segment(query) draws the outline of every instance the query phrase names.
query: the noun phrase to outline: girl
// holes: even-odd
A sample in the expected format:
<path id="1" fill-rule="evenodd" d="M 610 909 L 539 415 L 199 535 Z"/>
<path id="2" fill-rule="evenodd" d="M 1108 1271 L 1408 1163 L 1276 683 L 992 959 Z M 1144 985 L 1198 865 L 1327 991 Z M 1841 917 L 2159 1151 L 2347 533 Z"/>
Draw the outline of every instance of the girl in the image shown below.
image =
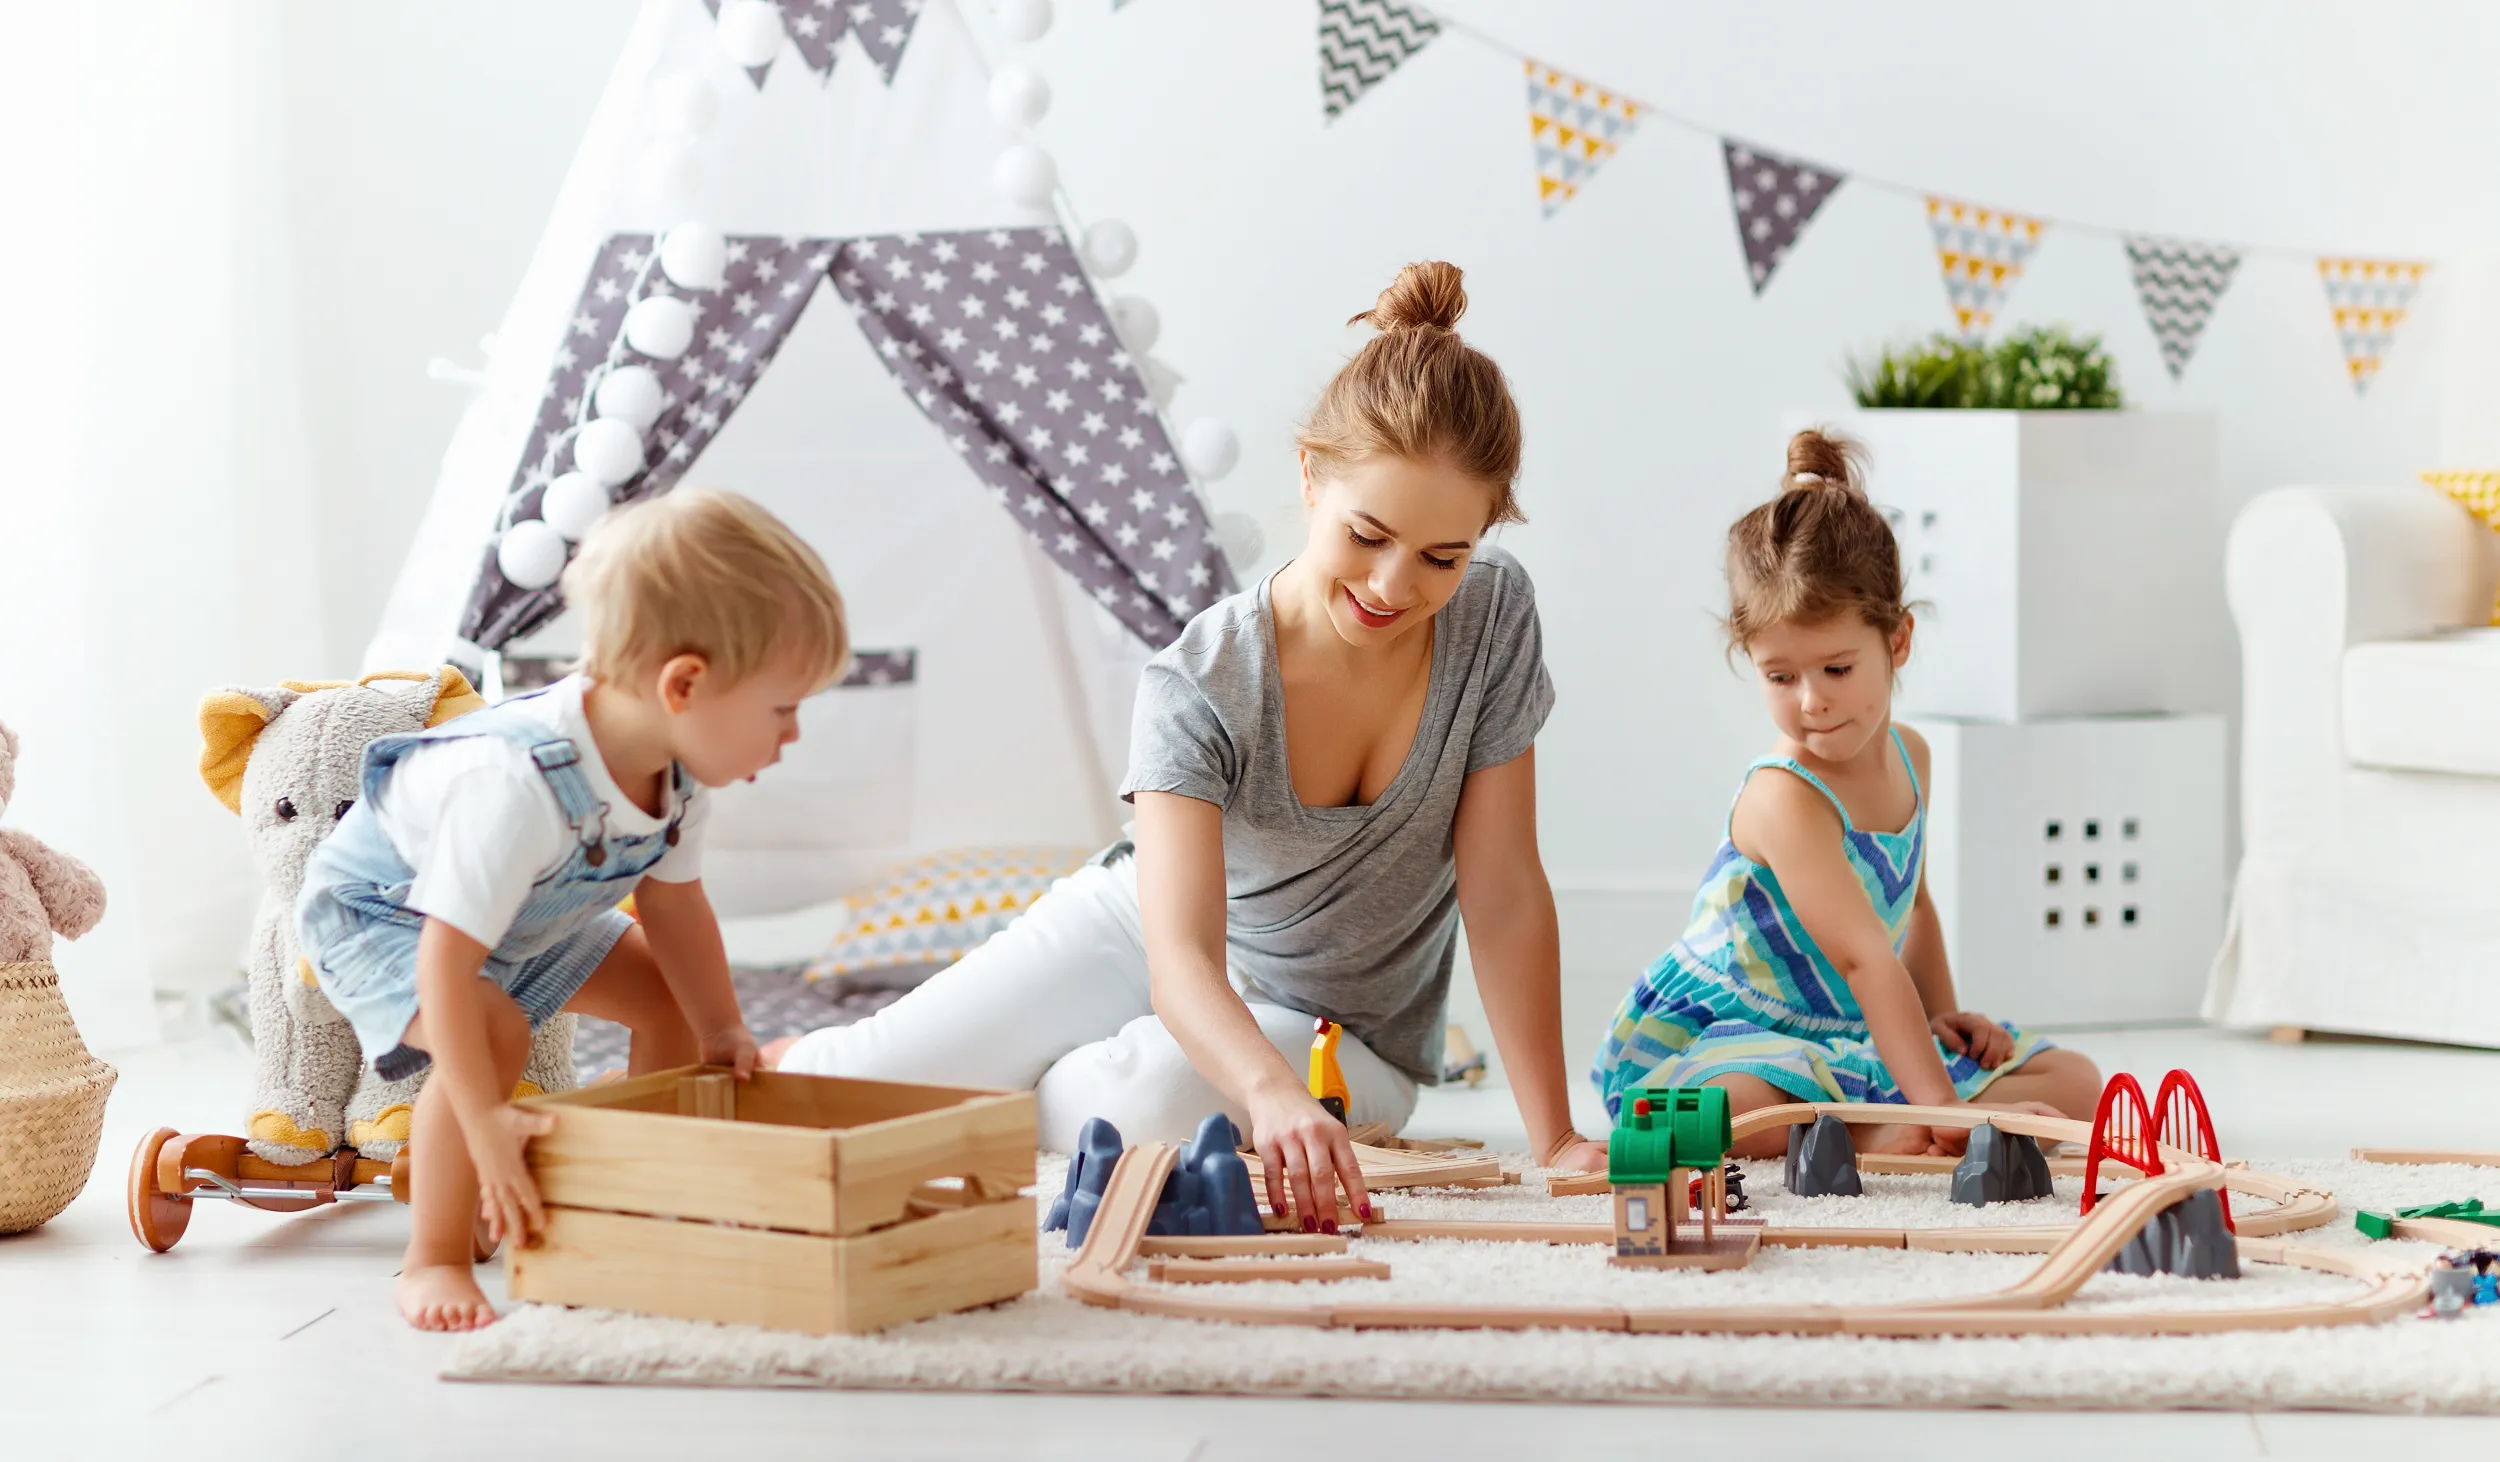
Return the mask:
<path id="1" fill-rule="evenodd" d="M 1531 1140 L 1546 1163 L 1587 1168 L 1605 1157 L 1570 1128 L 1561 1044 L 1557 924 L 1535 839 L 1533 742 L 1552 704 L 1531 583 L 1515 561 L 1482 541 L 1495 525 L 1516 519 L 1519 419 L 1500 369 L 1453 331 L 1466 303 L 1457 267 L 1437 262 L 1408 266 L 1359 320 L 1379 330 L 1325 388 L 1298 440 L 1309 538 L 1301 554 L 1265 581 L 1205 610 L 1144 670 L 1122 795 L 1135 805 L 1133 831 L 986 944 L 866 1022 L 814 1032 L 769 1055 L 787 1071 L 1036 1089 L 1042 1144 L 1071 1151 L 1085 1119 L 1107 1117 L 1129 1141 L 1185 1139 L 1207 1112 L 1228 1112 L 1263 1157 L 1271 1202 L 1333 1229 L 1339 1182 L 1359 1213 L 1365 1200 L 1346 1129 L 1311 1097 L 1302 1071 L 1317 1015 L 1340 1022 L 1350 1123 L 1406 1121 L 1419 1083 L 1436 1080 L 1454 942 L 1463 916 L 1483 997 Z"/>
<path id="2" fill-rule="evenodd" d="M 1632 1086 L 1724 1086 L 1736 1113 L 1795 1100 L 1983 1106 L 2061 1116 L 2092 1111 L 2101 1081 L 2089 1059 L 1958 1007 L 1938 921 L 1923 880 L 1928 747 L 1890 719 L 1894 675 L 1910 655 L 1912 628 L 1894 536 L 1857 481 L 1854 444 L 1813 429 L 1792 437 L 1781 495 L 1744 515 L 1729 532 L 1729 645 L 1750 660 L 1780 739 L 1748 772 L 1683 937 L 1648 969 L 1621 1007 L 1592 1074 L 1611 1112 Z M 1861 1139 L 1873 1152 L 1924 1153 L 1959 1149 L 1961 1134 L 1896 1123 Z M 1771 1156 L 1784 1148 L 1785 1133 L 1773 1131 L 1738 1145 L 1739 1156 Z"/>

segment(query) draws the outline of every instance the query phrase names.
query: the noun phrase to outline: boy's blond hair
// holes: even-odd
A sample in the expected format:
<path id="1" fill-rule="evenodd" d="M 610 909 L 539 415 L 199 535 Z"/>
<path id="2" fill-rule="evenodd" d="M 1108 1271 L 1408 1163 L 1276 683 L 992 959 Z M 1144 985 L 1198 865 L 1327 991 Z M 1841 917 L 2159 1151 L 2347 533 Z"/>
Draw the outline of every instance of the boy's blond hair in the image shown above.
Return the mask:
<path id="1" fill-rule="evenodd" d="M 711 489 L 682 489 L 618 510 L 592 530 L 562 578 L 565 600 L 581 617 L 585 647 L 578 668 L 595 679 L 623 684 L 652 671 L 676 654 L 697 653 L 729 684 L 793 655 L 818 688 L 840 679 L 850 660 L 849 637 L 842 598 L 818 554 L 764 507 L 739 494 Z"/>

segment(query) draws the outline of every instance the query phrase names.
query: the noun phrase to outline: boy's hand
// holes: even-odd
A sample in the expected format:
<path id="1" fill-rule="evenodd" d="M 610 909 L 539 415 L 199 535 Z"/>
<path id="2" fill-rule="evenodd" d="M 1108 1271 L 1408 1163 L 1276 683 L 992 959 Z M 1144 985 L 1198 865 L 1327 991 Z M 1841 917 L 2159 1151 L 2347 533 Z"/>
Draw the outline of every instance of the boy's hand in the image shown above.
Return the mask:
<path id="1" fill-rule="evenodd" d="M 508 1103 L 499 1103 L 480 1120 L 464 1124 L 470 1155 L 478 1176 L 481 1214 L 494 1241 L 525 1247 L 535 1243 L 546 1222 L 540 1193 L 523 1156 L 528 1139 L 553 1131 L 554 1119 L 550 1114 L 527 1111 Z"/>
<path id="2" fill-rule="evenodd" d="M 1969 1011 L 1954 1011 L 1935 1017 L 1930 1024 L 1930 1029 L 1948 1051 L 1969 1056 L 1983 1069 L 1993 1070 L 2012 1054 L 2013 1040 L 2003 1027 L 1981 1014 Z"/>
<path id="3" fill-rule="evenodd" d="M 699 1060 L 706 1065 L 731 1067 L 738 1080 L 748 1080 L 758 1068 L 760 1061 L 759 1049 L 751 1033 L 742 1024 L 701 1036 L 699 1044 Z"/>

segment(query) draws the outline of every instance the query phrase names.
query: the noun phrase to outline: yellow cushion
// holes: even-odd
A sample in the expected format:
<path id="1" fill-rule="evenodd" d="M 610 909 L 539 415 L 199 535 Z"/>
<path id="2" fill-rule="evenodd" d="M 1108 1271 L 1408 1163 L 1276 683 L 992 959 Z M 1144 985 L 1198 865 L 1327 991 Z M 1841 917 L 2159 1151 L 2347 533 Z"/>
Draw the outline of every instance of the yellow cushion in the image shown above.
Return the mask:
<path id="1" fill-rule="evenodd" d="M 901 966 L 925 965 L 933 969 L 952 963 L 1017 917 L 1054 882 L 1074 871 L 1091 855 L 1091 848 L 1053 845 L 978 845 L 944 850 L 902 865 L 876 884 L 850 896 L 846 927 L 806 971 L 809 980 Z"/>
<path id="2" fill-rule="evenodd" d="M 2431 470 L 2418 474 L 2423 482 L 2451 497 L 2487 526 L 2500 530 L 2500 471 Z M 2488 623 L 2500 626 L 2500 598 L 2496 598 Z"/>

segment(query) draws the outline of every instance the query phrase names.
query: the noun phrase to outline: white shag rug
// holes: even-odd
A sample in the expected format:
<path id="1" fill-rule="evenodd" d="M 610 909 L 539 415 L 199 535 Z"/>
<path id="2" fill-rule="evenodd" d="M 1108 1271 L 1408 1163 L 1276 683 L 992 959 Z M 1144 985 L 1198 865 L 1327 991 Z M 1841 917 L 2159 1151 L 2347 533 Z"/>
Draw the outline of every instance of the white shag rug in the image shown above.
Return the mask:
<path id="1" fill-rule="evenodd" d="M 2453 1322 L 2402 1318 L 2383 1325 L 2169 1337 L 1885 1338 L 1626 1334 L 1564 1331 L 1343 1331 L 1174 1320 L 1082 1306 L 1061 1292 L 1062 1235 L 1041 1235 L 1042 1287 L 1010 1304 L 926 1321 L 866 1337 L 816 1337 L 588 1310 L 527 1306 L 463 1340 L 444 1376 L 460 1380 L 1002 1391 L 1143 1392 L 1831 1406 L 2342 1409 L 2387 1412 L 2500 1412 L 2500 1307 L 2477 1307 Z M 1317 1298 L 1407 1303 L 1550 1304 L 1887 1303 L 1980 1294 L 2009 1285 L 2039 1262 L 2036 1256 L 1765 1248 L 1747 1269 L 1714 1273 L 1615 1269 L 1598 1246 L 1356 1241 L 1354 1252 L 1392 1264 L 1389 1280 L 1229 1286 L 1231 1297 L 1293 1305 Z M 1777 1163 L 1750 1164 L 1746 1184 L 1756 1209 L 1780 1225 L 1943 1227 L 1981 1223 L 2034 1224 L 2075 1214 L 2078 1180 L 2060 1178 L 2055 1199 L 1976 1210 L 1948 1203 L 1942 1177 L 1868 1177 L 1863 1198 L 1795 1199 L 1780 1186 Z M 2337 1194 L 2346 1211 L 2334 1224 L 2287 1238 L 2319 1246 L 2363 1244 L 2349 1211 L 2500 1195 L 2500 1170 L 2312 1161 L 2251 1164 Z M 2102 1274 L 2071 1303 L 2103 1311 L 2292 1303 L 2358 1292 L 2358 1280 L 2254 1264 L 2235 1282 Z M 1393 1216 L 1605 1220 L 1606 1198 L 1549 1199 L 1533 1187 L 1390 1194 Z M 1059 1164 L 1045 1161 L 1043 1195 L 1057 1192 Z M 2437 1250 L 2414 1243 L 2399 1250 L 2427 1261 Z"/>

